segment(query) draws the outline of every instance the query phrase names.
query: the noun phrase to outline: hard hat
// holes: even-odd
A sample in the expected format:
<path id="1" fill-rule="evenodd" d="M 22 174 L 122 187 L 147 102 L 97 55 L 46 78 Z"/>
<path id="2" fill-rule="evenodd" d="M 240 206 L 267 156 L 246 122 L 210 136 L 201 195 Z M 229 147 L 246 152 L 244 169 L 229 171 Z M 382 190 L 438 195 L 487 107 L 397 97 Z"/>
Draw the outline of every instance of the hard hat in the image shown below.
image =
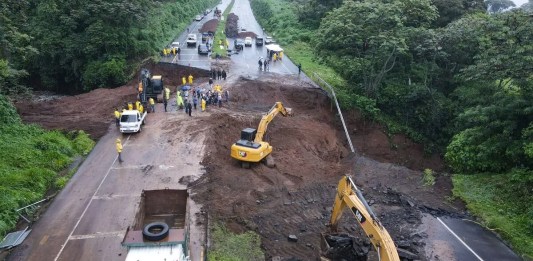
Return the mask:
<path id="1" fill-rule="evenodd" d="M 121 142 L 121 141 L 118 137 L 116 140 L 117 143 Z"/>

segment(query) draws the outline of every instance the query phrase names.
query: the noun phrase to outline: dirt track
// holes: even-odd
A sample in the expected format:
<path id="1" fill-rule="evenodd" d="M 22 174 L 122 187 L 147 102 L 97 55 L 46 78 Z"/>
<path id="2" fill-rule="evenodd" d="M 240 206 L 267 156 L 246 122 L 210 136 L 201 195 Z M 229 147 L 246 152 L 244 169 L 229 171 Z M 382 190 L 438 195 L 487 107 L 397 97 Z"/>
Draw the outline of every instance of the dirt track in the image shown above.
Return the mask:
<path id="1" fill-rule="evenodd" d="M 426 188 L 421 185 L 421 172 L 412 170 L 425 168 L 442 169 L 442 163 L 437 156 L 425 158 L 421 147 L 400 136 L 389 138 L 381 131 L 381 127 L 358 116 L 357 112 L 345 112 L 353 141 L 361 155 L 354 157 L 349 157 L 344 134 L 340 131 L 340 123 L 334 115 L 330 101 L 323 91 L 291 76 L 273 76 L 265 75 L 255 80 L 234 77 L 225 87 L 230 90 L 230 103 L 223 108 L 211 110 L 211 117 L 202 123 L 206 132 L 206 153 L 202 163 L 207 171 L 206 175 L 190 184 L 194 200 L 203 205 L 213 218 L 224 221 L 232 231 L 240 232 L 252 229 L 261 235 L 263 247 L 267 257 L 295 258 L 305 260 L 318 255 L 320 233 L 325 232 L 338 180 L 343 174 L 352 174 L 372 206 L 395 240 L 404 244 L 409 251 L 420 253 L 419 257 L 423 260 L 423 234 L 417 233 L 421 212 L 437 213 L 454 209 L 443 198 L 448 195 L 450 185 L 447 177 L 441 177 L 433 188 Z M 19 103 L 17 107 L 25 120 L 39 123 L 48 128 L 75 129 L 81 128 L 97 137 L 106 132 L 112 117 L 112 108 L 135 95 L 135 90 L 132 84 L 111 90 L 104 89 L 43 104 Z M 266 138 L 274 147 L 275 168 L 269 168 L 262 164 L 257 164 L 251 169 L 242 169 L 237 162 L 229 157 L 230 146 L 238 139 L 241 129 L 248 127 L 256 127 L 260 118 L 276 101 L 282 101 L 284 105 L 293 109 L 294 117 L 278 117 L 269 125 Z M 163 74 L 166 84 L 175 85 L 180 83 L 183 72 L 177 73 L 167 66 L 153 65 L 152 72 Z M 352 233 L 361 233 L 352 217 L 346 212 L 341 228 Z M 297 243 L 287 242 L 287 234 L 296 234 L 299 239 Z M 410 169 L 389 163 L 401 163 Z M 174 125 L 165 126 L 170 132 Z M 43 109 L 50 114 L 43 117 Z M 395 146 L 390 145 L 389 140 L 395 141 Z M 80 110 L 87 112 L 79 115 Z"/>

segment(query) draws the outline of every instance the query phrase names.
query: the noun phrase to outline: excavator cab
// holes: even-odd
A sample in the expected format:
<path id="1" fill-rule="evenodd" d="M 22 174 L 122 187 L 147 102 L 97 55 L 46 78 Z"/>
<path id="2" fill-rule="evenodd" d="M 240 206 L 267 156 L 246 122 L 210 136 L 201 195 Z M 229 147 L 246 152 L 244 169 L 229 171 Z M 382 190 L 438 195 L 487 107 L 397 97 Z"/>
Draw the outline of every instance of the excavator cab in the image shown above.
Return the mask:
<path id="1" fill-rule="evenodd" d="M 254 148 L 254 149 L 258 149 L 261 145 L 260 143 L 256 143 L 254 142 L 257 132 L 257 130 L 252 128 L 246 128 L 241 131 L 241 136 L 240 140 L 239 140 L 235 143 L 240 146 Z"/>

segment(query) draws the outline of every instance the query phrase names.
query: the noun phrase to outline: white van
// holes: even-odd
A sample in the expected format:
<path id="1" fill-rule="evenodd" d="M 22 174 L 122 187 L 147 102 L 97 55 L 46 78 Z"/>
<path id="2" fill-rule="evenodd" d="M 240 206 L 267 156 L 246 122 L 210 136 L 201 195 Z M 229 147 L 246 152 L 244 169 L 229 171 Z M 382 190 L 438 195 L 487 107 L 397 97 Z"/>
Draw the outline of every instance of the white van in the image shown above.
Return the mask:
<path id="1" fill-rule="evenodd" d="M 197 41 L 197 37 L 196 34 L 189 34 L 187 37 L 186 44 L 187 42 L 187 46 L 196 46 Z"/>

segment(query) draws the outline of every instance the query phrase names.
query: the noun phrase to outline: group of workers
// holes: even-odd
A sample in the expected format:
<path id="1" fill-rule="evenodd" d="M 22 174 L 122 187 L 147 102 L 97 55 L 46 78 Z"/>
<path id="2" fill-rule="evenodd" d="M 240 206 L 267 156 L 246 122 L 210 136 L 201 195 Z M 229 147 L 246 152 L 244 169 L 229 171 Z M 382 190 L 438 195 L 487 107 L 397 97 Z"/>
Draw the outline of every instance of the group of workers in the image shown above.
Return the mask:
<path id="1" fill-rule="evenodd" d="M 126 110 L 133 110 L 135 106 L 135 110 L 138 110 L 141 114 L 144 113 L 145 109 L 142 103 L 138 100 L 133 104 L 132 102 L 127 102 L 121 109 L 117 108 L 115 108 L 114 114 L 117 128 L 118 127 L 120 126 L 120 119 L 122 115 L 122 112 Z M 153 98 L 149 98 L 148 103 L 151 112 L 155 112 L 155 101 Z"/>
<path id="2" fill-rule="evenodd" d="M 215 67 L 211 68 L 211 79 L 215 79 L 222 80 L 220 79 L 226 80 L 227 76 L 227 73 L 225 69 L 217 68 L 213 68 Z"/>
<path id="3" fill-rule="evenodd" d="M 167 56 L 174 55 L 172 56 L 179 55 L 180 55 L 181 49 L 180 47 L 172 47 L 168 48 L 164 48 L 162 51 L 162 55 L 166 57 Z"/>
<path id="4" fill-rule="evenodd" d="M 213 79 L 211 78 L 209 82 L 209 88 L 199 86 L 186 90 L 180 89 L 179 85 L 176 94 L 176 101 L 178 110 L 185 108 L 185 112 L 190 116 L 192 116 L 192 109 L 197 110 L 198 105 L 200 105 L 201 111 L 205 112 L 208 105 L 222 106 L 223 101 L 228 102 L 229 100 L 229 91 L 227 90 L 223 91 L 221 84 L 215 84 L 213 87 Z M 120 127 L 120 120 L 123 111 L 137 109 L 140 113 L 144 113 L 145 108 L 139 99 L 135 103 L 129 102 L 126 103 L 122 109 L 116 108 L 114 114 L 117 127 Z M 168 87 L 164 87 L 163 94 L 163 101 L 165 112 L 167 112 L 167 107 L 171 92 Z M 120 139 L 116 139 L 116 147 L 119 163 L 123 163 L 122 154 L 123 147 Z M 190 74 L 187 78 L 183 76 L 182 81 L 184 86 L 188 83 L 192 86 L 194 77 Z M 155 100 L 149 97 L 148 104 L 151 112 L 155 112 Z M 219 75 L 225 79 L 226 73 L 223 69 Z M 139 84 L 139 91 L 142 92 L 142 86 Z"/>

